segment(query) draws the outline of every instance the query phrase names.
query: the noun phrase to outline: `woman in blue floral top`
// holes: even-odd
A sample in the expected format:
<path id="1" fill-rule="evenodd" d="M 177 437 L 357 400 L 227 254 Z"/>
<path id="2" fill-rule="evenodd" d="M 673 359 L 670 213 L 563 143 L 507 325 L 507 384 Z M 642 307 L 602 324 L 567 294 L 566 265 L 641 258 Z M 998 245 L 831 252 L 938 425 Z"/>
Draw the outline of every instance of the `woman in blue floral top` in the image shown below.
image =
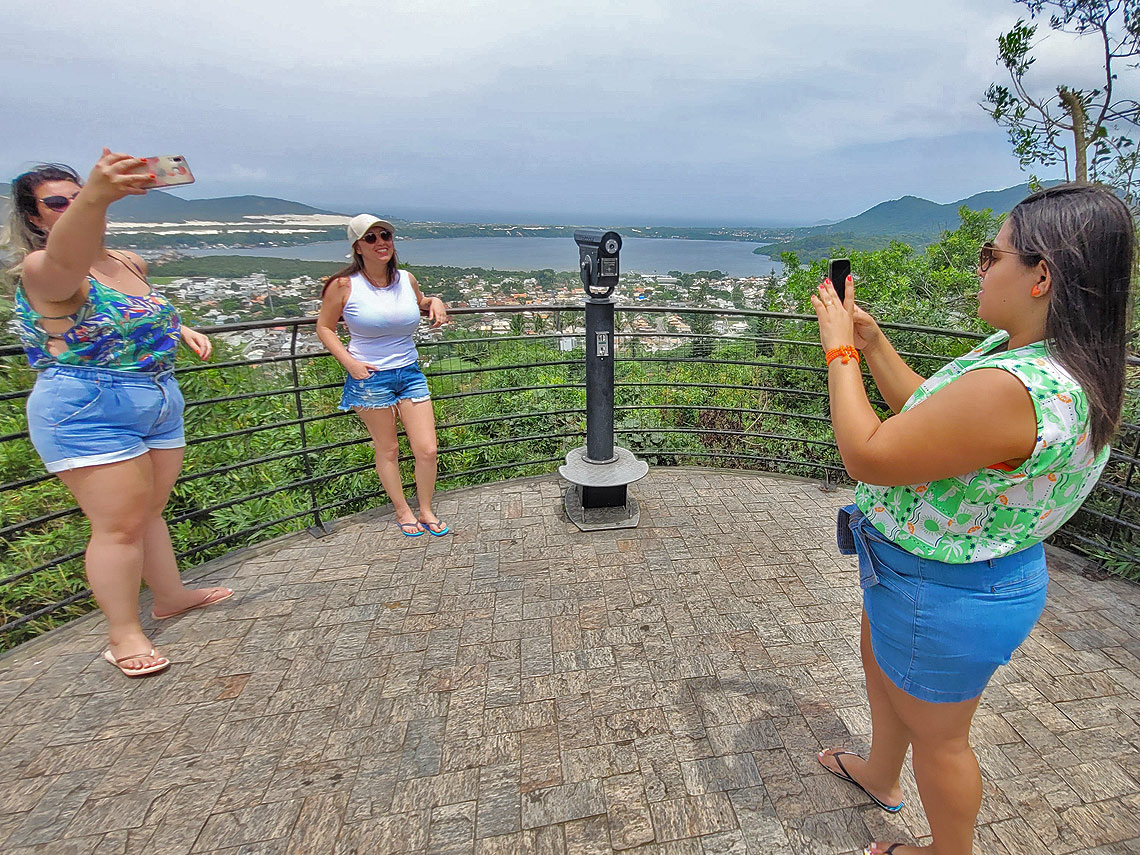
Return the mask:
<path id="1" fill-rule="evenodd" d="M 228 588 L 187 589 L 181 582 L 163 511 L 181 468 L 184 452 L 183 399 L 172 374 L 176 346 L 182 340 L 204 360 L 210 355 L 210 339 L 181 324 L 175 308 L 147 283 L 145 262 L 135 254 L 107 250 L 104 245 L 108 205 L 128 195 L 142 195 L 154 176 L 145 172 L 145 160 L 105 150 L 84 185 L 70 168 L 46 164 L 13 180 L 10 230 L 17 255 L 15 304 L 17 327 L 30 363 L 39 373 L 27 406 L 30 438 L 46 467 L 68 487 L 92 526 L 85 561 L 88 583 L 107 620 L 109 643 L 103 657 L 128 676 L 142 676 L 166 669 L 171 662 L 157 651 L 142 629 L 137 608 L 142 580 L 154 593 L 154 619 L 167 618 L 232 596 Z"/>

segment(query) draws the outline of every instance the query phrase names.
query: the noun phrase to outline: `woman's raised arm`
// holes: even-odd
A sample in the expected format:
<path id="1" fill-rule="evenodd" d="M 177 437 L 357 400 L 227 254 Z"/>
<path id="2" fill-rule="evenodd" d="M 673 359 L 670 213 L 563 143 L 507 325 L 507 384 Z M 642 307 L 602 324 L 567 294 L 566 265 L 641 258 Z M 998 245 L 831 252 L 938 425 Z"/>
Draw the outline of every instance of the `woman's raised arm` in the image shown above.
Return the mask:
<path id="1" fill-rule="evenodd" d="M 45 249 L 28 254 L 23 264 L 22 283 L 29 293 L 49 302 L 65 302 L 71 299 L 84 284 L 90 267 L 99 256 L 103 246 L 107 209 L 111 203 L 128 195 L 142 195 L 146 193 L 144 185 L 153 179 L 152 175 L 131 171 L 146 163 L 144 159 L 112 152 L 105 148 L 84 186 L 71 204 L 51 229 Z"/>

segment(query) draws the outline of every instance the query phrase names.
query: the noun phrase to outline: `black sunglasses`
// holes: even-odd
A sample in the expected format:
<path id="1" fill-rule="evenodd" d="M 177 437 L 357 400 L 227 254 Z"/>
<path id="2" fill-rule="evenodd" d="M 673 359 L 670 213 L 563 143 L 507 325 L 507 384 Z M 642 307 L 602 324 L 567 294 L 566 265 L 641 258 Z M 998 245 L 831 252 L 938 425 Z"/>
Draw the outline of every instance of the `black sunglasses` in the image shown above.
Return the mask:
<path id="1" fill-rule="evenodd" d="M 366 233 L 362 238 L 363 241 L 369 244 L 373 244 L 377 242 L 378 239 L 387 242 L 391 241 L 393 237 L 392 231 L 384 230 L 378 233 L 374 232 Z"/>
<path id="2" fill-rule="evenodd" d="M 45 197 L 39 200 L 44 206 L 53 211 L 57 212 L 61 212 L 67 209 L 73 200 L 78 196 L 78 191 L 75 195 L 68 197 L 60 195 L 56 195 Z"/>
<path id="3" fill-rule="evenodd" d="M 995 260 L 995 254 L 1011 254 L 1019 256 L 1025 263 L 1032 264 L 1039 256 L 1032 254 L 1023 253 L 1016 250 L 1007 250 L 998 248 L 990 241 L 986 241 L 979 250 L 978 255 L 978 269 L 984 274 Z"/>

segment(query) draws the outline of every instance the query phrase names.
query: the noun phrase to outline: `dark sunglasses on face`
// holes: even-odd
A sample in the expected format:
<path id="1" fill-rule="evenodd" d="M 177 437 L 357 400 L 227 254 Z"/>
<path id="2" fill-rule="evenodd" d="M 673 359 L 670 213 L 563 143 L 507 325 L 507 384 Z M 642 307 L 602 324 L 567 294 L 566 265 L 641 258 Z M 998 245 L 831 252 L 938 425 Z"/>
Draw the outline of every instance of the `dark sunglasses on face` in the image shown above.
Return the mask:
<path id="1" fill-rule="evenodd" d="M 1016 255 L 1021 258 L 1024 262 L 1028 263 L 1038 256 L 1022 253 L 1015 250 L 1009 250 L 997 248 L 991 241 L 986 241 L 979 250 L 978 255 L 978 268 L 982 273 L 986 272 L 994 261 L 996 254 L 1009 254 Z"/>
<path id="2" fill-rule="evenodd" d="M 392 231 L 384 230 L 378 233 L 374 232 L 366 233 L 362 238 L 363 241 L 369 244 L 373 244 L 380 240 L 386 242 L 390 242 L 393 237 Z"/>
<path id="3" fill-rule="evenodd" d="M 39 200 L 44 206 L 53 211 L 57 212 L 61 212 L 67 209 L 71 203 L 77 197 L 78 192 L 70 197 L 56 195 L 45 197 Z"/>

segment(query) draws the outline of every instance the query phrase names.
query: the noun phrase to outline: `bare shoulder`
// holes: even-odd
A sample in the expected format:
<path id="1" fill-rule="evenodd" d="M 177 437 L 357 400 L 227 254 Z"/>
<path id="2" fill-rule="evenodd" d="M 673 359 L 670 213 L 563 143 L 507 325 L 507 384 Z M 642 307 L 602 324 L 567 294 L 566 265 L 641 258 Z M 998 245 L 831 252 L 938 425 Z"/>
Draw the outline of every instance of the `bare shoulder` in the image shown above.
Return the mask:
<path id="1" fill-rule="evenodd" d="M 957 386 L 958 391 L 973 394 L 993 394 L 1012 397 L 1021 400 L 1027 396 L 1028 391 L 1021 379 L 1011 372 L 998 367 L 984 367 L 968 371 L 949 384 L 946 388 Z"/>
<path id="2" fill-rule="evenodd" d="M 21 279 L 26 283 L 30 276 L 33 280 L 41 273 L 46 257 L 46 251 L 41 249 L 33 251 L 26 255 L 21 264 Z"/>
<path id="3" fill-rule="evenodd" d="M 323 304 L 334 304 L 342 308 L 347 300 L 351 290 L 351 285 L 349 277 L 345 276 L 340 276 L 329 281 L 323 290 L 321 295 Z"/>
<path id="4" fill-rule="evenodd" d="M 122 255 L 138 268 L 142 272 L 145 277 L 149 272 L 149 265 L 143 258 L 136 253 L 126 250 L 117 250 Z"/>
<path id="5" fill-rule="evenodd" d="M 1028 418 L 1035 422 L 1034 407 L 1031 394 L 1019 377 L 1008 371 L 995 367 L 985 367 L 969 371 L 957 378 L 935 393 L 922 405 L 931 404 L 938 408 L 950 422 L 960 422 L 982 418 L 993 424 L 1009 419 Z"/>

